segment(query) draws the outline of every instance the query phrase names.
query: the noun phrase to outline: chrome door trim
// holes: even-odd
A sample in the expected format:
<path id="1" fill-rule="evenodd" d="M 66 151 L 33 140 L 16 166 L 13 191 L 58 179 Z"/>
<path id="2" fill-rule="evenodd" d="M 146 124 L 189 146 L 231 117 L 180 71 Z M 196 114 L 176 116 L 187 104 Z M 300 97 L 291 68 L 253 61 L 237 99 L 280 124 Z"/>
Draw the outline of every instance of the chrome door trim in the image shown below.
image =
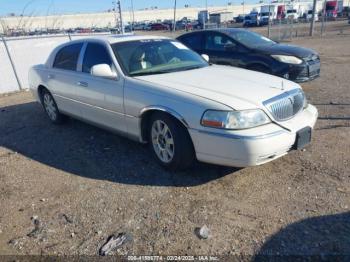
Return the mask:
<path id="1" fill-rule="evenodd" d="M 108 112 L 123 116 L 135 118 L 135 116 L 129 115 L 119 112 L 111 110 L 101 107 L 89 104 L 73 99 L 62 96 L 60 95 L 54 94 L 53 93 L 54 97 L 58 97 L 64 99 L 74 102 L 91 107 Z"/>

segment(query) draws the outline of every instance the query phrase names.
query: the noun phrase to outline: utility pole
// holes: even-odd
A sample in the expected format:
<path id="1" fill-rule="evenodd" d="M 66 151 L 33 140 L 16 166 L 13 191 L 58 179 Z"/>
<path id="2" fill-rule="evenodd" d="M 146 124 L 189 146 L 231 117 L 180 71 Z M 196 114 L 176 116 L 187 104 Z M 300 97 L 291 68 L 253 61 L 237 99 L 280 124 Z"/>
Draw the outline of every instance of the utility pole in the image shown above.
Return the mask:
<path id="1" fill-rule="evenodd" d="M 115 28 L 118 28 L 119 27 L 119 23 L 117 11 L 117 3 L 118 2 L 114 1 L 111 3 L 114 5 L 113 10 L 114 10 L 115 22 Z"/>
<path id="2" fill-rule="evenodd" d="M 133 0 L 131 0 L 132 15 L 132 32 L 134 29 L 135 18 L 134 11 L 134 7 Z"/>
<path id="3" fill-rule="evenodd" d="M 175 0 L 174 5 L 174 12 L 173 27 L 173 32 L 177 31 L 176 30 L 176 15 L 177 1 Z"/>
<path id="4" fill-rule="evenodd" d="M 120 0 L 118 0 L 118 8 L 120 20 L 121 32 L 123 35 L 124 33 L 124 26 L 122 17 L 121 4 Z"/>
<path id="5" fill-rule="evenodd" d="M 317 1 L 318 0 L 313 0 L 313 7 L 312 14 L 312 18 L 310 26 L 310 30 L 309 35 L 312 36 L 313 36 L 314 32 L 314 28 L 315 16 Z"/>
<path id="6" fill-rule="evenodd" d="M 121 5 L 120 0 L 116 1 L 113 1 L 114 7 L 115 16 L 116 28 L 120 28 L 121 35 L 122 34 L 124 34 L 124 28 L 122 16 Z"/>
<path id="7" fill-rule="evenodd" d="M 268 11 L 269 9 L 268 22 L 268 38 L 270 38 L 271 30 L 271 20 L 270 22 L 271 18 L 271 3 L 270 3 L 269 7 Z"/>
<path id="8" fill-rule="evenodd" d="M 321 36 L 323 36 L 324 31 L 325 27 L 325 23 L 326 11 L 326 4 L 327 0 L 324 0 L 322 12 L 322 17 L 321 32 Z"/>
<path id="9" fill-rule="evenodd" d="M 206 29 L 206 25 L 208 18 L 209 14 L 208 7 L 208 1 L 206 0 L 205 3 L 206 10 L 205 15 L 203 26 L 203 29 Z"/>

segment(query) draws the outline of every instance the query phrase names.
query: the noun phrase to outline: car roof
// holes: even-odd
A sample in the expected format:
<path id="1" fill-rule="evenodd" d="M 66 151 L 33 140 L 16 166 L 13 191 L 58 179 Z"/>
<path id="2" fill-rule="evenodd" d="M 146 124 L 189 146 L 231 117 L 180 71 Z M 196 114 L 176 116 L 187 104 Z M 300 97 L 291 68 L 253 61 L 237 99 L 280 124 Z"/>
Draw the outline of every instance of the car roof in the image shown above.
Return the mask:
<path id="1" fill-rule="evenodd" d="M 135 41 L 145 40 L 162 39 L 169 39 L 171 38 L 161 36 L 145 35 L 123 34 L 125 35 L 116 35 L 104 37 L 98 37 L 97 39 L 101 39 L 111 44 L 122 42 Z M 85 41 L 87 41 L 91 39 L 95 39 L 97 38 L 91 38 L 89 39 L 85 39 Z"/>
<path id="2" fill-rule="evenodd" d="M 183 34 L 178 37 L 180 38 L 187 35 L 200 33 L 211 32 L 218 32 L 222 33 L 227 34 L 229 35 L 230 33 L 235 32 L 250 31 L 246 29 L 236 28 L 220 28 L 216 29 L 207 29 L 199 31 L 195 31 Z"/>
<path id="3" fill-rule="evenodd" d="M 232 32 L 237 32 L 248 31 L 250 30 L 239 28 L 219 28 L 221 29 L 216 29 L 206 30 L 209 31 L 215 31 L 223 33 L 228 34 Z"/>

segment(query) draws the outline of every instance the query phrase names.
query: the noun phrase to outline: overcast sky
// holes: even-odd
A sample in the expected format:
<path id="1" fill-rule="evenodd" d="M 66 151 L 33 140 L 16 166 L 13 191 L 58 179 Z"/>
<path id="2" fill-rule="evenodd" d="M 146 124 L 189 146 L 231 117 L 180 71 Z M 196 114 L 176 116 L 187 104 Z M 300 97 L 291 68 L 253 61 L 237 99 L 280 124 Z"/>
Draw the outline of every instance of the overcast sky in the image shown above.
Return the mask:
<path id="1" fill-rule="evenodd" d="M 91 12 L 104 11 L 112 8 L 112 0 L 0 0 L 0 15 L 8 15 L 9 13 L 22 14 L 24 8 L 24 14 L 31 15 L 62 14 L 63 13 L 78 13 Z M 174 0 L 133 0 L 135 10 L 156 6 L 159 8 L 168 8 L 174 6 Z M 201 7 L 205 7 L 205 0 L 177 0 L 177 7 L 184 7 L 186 4 L 192 6 Z M 226 5 L 230 2 L 235 5 L 239 5 L 244 0 L 207 0 L 209 6 L 218 5 Z M 132 0 L 121 0 L 123 10 L 130 10 Z M 246 3 L 254 3 L 258 0 L 245 0 Z"/>

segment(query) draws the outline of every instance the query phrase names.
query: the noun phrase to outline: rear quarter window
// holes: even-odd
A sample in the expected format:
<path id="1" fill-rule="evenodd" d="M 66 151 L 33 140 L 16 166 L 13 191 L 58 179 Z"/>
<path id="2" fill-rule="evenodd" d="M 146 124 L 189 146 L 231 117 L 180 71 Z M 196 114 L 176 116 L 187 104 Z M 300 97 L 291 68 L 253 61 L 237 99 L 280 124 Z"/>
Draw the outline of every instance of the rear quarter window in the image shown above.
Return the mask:
<path id="1" fill-rule="evenodd" d="M 55 68 L 67 70 L 76 71 L 78 59 L 79 57 L 80 51 L 83 45 L 83 43 L 75 43 L 77 44 L 72 44 L 64 47 L 57 52 L 53 65 L 54 69 Z"/>

